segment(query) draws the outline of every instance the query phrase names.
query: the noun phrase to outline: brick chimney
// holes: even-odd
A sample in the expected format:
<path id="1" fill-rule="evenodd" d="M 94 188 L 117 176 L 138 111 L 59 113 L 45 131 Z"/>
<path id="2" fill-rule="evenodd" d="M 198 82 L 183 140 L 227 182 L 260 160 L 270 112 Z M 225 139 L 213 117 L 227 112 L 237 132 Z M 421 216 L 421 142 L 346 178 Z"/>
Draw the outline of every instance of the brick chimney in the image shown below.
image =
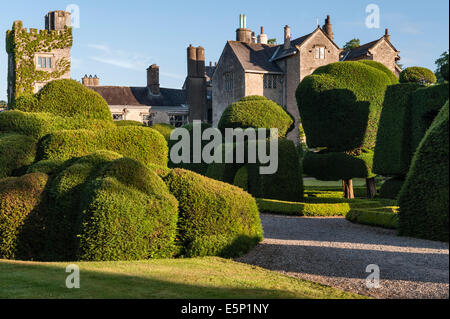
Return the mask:
<path id="1" fill-rule="evenodd" d="M 385 31 L 385 35 L 383 36 L 387 39 L 386 40 L 390 41 L 390 36 L 388 28 L 386 28 Z"/>
<path id="2" fill-rule="evenodd" d="M 205 75 L 206 70 L 205 67 L 205 50 L 202 46 L 198 46 L 196 50 L 196 55 L 197 61 L 196 65 L 197 69 L 197 75 L 200 77 L 204 77 Z"/>
<path id="3" fill-rule="evenodd" d="M 159 68 L 156 64 L 152 64 L 147 70 L 147 85 L 149 88 L 152 94 L 157 95 L 161 94 L 160 93 L 159 74 Z"/>
<path id="4" fill-rule="evenodd" d="M 187 59 L 188 67 L 187 65 L 188 72 L 186 80 L 186 102 L 189 106 L 189 121 L 191 122 L 195 120 L 205 121 L 207 118 L 207 105 L 206 94 L 207 96 L 206 85 L 205 50 L 202 46 L 196 47 L 190 45 L 187 49 Z"/>
<path id="5" fill-rule="evenodd" d="M 289 26 L 287 24 L 284 28 L 284 49 L 288 50 L 291 46 L 291 31 Z"/>
<path id="6" fill-rule="evenodd" d="M 266 34 L 264 34 L 264 28 L 265 27 L 261 26 L 260 35 L 258 35 L 258 43 L 265 44 L 269 43 L 268 42 L 268 38 Z"/>
<path id="7" fill-rule="evenodd" d="M 334 36 L 332 28 L 331 19 L 330 21 L 330 16 L 329 14 L 325 20 L 325 23 L 322 28 L 323 30 L 328 36 L 331 40 L 334 40 Z"/>
<path id="8" fill-rule="evenodd" d="M 236 31 L 236 41 L 247 43 L 251 43 L 252 41 L 252 31 L 246 27 L 246 19 L 247 19 L 246 15 L 241 14 L 240 17 L 240 26 Z"/>

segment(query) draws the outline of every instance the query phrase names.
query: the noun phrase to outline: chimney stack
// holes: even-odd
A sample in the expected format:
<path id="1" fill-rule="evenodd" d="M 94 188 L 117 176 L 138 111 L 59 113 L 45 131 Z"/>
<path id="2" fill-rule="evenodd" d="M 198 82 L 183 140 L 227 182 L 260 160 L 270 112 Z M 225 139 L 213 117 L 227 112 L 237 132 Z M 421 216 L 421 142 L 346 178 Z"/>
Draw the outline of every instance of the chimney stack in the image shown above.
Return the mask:
<path id="1" fill-rule="evenodd" d="M 323 27 L 323 30 L 333 42 L 334 39 L 334 36 L 332 28 L 331 20 L 330 19 L 330 15 L 327 15 L 327 18 L 325 19 L 325 23 Z"/>
<path id="2" fill-rule="evenodd" d="M 204 77 L 205 75 L 206 70 L 205 69 L 205 50 L 202 46 L 198 46 L 196 50 L 197 60 L 197 75 L 200 77 Z"/>
<path id="3" fill-rule="evenodd" d="M 71 26 L 71 13 L 64 11 L 50 11 L 45 17 L 45 29 L 49 31 L 56 30 L 64 30 L 66 26 L 69 27 Z"/>
<path id="4" fill-rule="evenodd" d="M 289 26 L 287 24 L 284 28 L 284 49 L 286 50 L 290 48 L 291 46 L 291 31 Z"/>
<path id="5" fill-rule="evenodd" d="M 258 34 L 258 43 L 265 44 L 269 43 L 268 42 L 268 38 L 266 34 L 264 34 L 264 29 L 262 25 L 261 28 L 261 32 L 259 36 Z"/>
<path id="6" fill-rule="evenodd" d="M 147 85 L 149 88 L 151 93 L 155 95 L 159 95 L 160 93 L 159 73 L 159 68 L 156 64 L 152 64 L 147 70 Z"/>
<path id="7" fill-rule="evenodd" d="M 390 41 L 390 36 L 388 28 L 386 28 L 385 31 L 385 36 L 383 36 L 387 39 L 386 40 Z"/>
<path id="8" fill-rule="evenodd" d="M 240 26 L 236 31 L 236 41 L 247 43 L 251 43 L 252 41 L 252 33 L 250 29 L 247 29 L 246 19 L 247 19 L 246 15 L 241 14 L 240 17 Z"/>

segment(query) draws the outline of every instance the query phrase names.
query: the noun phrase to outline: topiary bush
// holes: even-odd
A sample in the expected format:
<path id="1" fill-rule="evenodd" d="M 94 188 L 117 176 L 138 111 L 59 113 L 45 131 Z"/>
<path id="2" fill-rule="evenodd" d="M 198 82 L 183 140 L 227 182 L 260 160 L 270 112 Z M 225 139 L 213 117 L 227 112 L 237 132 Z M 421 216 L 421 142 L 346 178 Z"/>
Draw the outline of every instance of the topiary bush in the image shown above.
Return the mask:
<path id="1" fill-rule="evenodd" d="M 380 189 L 379 196 L 380 198 L 391 199 L 397 199 L 402 187 L 404 183 L 404 179 L 398 177 L 396 178 L 392 178 L 384 182 Z"/>
<path id="2" fill-rule="evenodd" d="M 279 136 L 283 138 L 287 134 L 294 122 L 289 114 L 279 105 L 273 101 L 261 96 L 250 96 L 242 99 L 228 107 L 223 113 L 218 125 L 218 128 L 223 131 L 227 128 L 264 128 L 268 129 L 275 128 L 279 129 Z"/>
<path id="3" fill-rule="evenodd" d="M 34 162 L 36 154 L 36 140 L 29 136 L 17 134 L 6 134 L 0 136 L 0 178 L 11 176 L 18 176 L 23 175 L 26 171 L 28 166 Z"/>
<path id="4" fill-rule="evenodd" d="M 373 169 L 376 174 L 388 176 L 406 175 L 409 169 L 411 158 L 411 113 L 412 93 L 416 91 L 421 86 L 415 83 L 404 83 L 390 86 L 387 88 L 379 125 L 373 163 Z"/>
<path id="5" fill-rule="evenodd" d="M 394 85 L 399 83 L 399 78 L 390 70 L 383 64 L 375 61 L 369 60 L 359 60 L 358 62 L 362 63 L 375 68 L 385 73 L 389 78 L 391 83 L 389 84 Z"/>
<path id="6" fill-rule="evenodd" d="M 113 128 L 115 127 L 112 121 L 99 120 L 95 119 L 86 119 L 79 117 L 72 118 L 70 117 L 63 117 L 47 113 L 30 113 L 19 111 L 6 111 L 0 113 L 0 132 L 12 132 L 29 136 L 34 138 L 39 139 L 48 134 L 61 130 L 89 129 L 94 130 Z"/>
<path id="7" fill-rule="evenodd" d="M 130 120 L 122 120 L 120 121 L 115 121 L 114 124 L 119 127 L 128 126 L 137 126 L 141 127 L 146 126 L 141 122 Z"/>
<path id="8" fill-rule="evenodd" d="M 178 238 L 182 246 L 181 254 L 189 257 L 211 255 L 219 255 L 223 257 L 235 257 L 245 253 L 262 240 L 263 232 L 256 202 L 250 195 L 241 189 L 228 184 L 213 180 L 183 169 L 175 169 L 164 179 L 170 191 L 179 201 L 179 218 L 178 227 L 179 231 Z"/>
<path id="9" fill-rule="evenodd" d="M 155 124 L 151 126 L 151 128 L 161 133 L 168 142 L 170 140 L 170 136 L 175 127 L 169 124 L 159 123 L 160 124 Z"/>
<path id="10" fill-rule="evenodd" d="M 80 237 L 79 258 L 86 261 L 111 260 L 139 260 L 151 258 L 162 258 L 171 257 L 176 253 L 175 240 L 177 228 L 178 212 L 178 202 L 169 192 L 163 181 L 152 171 L 146 168 L 141 163 L 124 157 L 107 165 L 100 176 L 89 185 L 86 198 L 82 204 L 85 208 L 80 221 Z"/>
<path id="11" fill-rule="evenodd" d="M 400 208 L 399 217 L 399 230 L 401 235 L 448 242 L 449 238 L 449 104 L 448 101 L 441 110 L 423 139 L 413 159 L 411 167 L 399 196 L 399 204 Z"/>
<path id="12" fill-rule="evenodd" d="M 106 101 L 97 93 L 74 80 L 64 79 L 50 82 L 45 86 L 36 94 L 34 99 L 29 97 L 12 106 L 12 109 L 28 112 L 44 112 L 66 117 L 80 117 L 90 119 L 95 119 L 112 121 L 112 116 Z"/>
<path id="13" fill-rule="evenodd" d="M 236 176 L 235 174 L 233 185 L 241 188 L 246 191 L 248 191 L 248 185 L 249 181 L 248 176 L 248 168 L 247 166 L 243 166 L 236 172 Z"/>
<path id="14" fill-rule="evenodd" d="M 109 150 L 134 159 L 140 161 L 145 164 L 154 164 L 163 166 L 167 166 L 168 158 L 168 149 L 167 144 L 162 135 L 156 131 L 149 128 L 129 126 L 95 131 L 85 130 L 59 131 L 48 135 L 39 141 L 37 158 L 38 160 L 53 159 L 66 160 L 75 157 L 83 156 L 99 150 Z"/>
<path id="15" fill-rule="evenodd" d="M 44 190 L 48 180 L 48 176 L 41 173 L 34 173 L 15 178 L 0 179 L 0 258 L 13 259 L 30 259 L 41 249 L 43 228 L 39 216 L 43 209 L 42 205 L 44 200 Z"/>
<path id="16" fill-rule="evenodd" d="M 417 83 L 423 85 L 428 85 L 433 84 L 437 82 L 437 79 L 434 73 L 430 70 L 426 68 L 422 67 L 416 67 L 409 67 L 403 70 L 400 75 L 400 83 Z"/>

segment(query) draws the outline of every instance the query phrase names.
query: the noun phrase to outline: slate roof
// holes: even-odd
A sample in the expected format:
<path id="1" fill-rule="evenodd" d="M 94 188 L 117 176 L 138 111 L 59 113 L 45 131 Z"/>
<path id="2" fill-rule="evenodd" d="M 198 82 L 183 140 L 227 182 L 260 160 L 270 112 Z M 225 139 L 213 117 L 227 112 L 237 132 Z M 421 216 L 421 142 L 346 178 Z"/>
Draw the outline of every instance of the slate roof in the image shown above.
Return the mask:
<path id="1" fill-rule="evenodd" d="M 246 71 L 266 72 L 273 73 L 283 73 L 283 71 L 274 63 L 270 61 L 278 46 L 272 45 L 268 45 L 257 43 L 247 43 L 235 41 L 228 41 L 228 43 L 238 59 L 242 66 Z"/>
<path id="2" fill-rule="evenodd" d="M 162 88 L 160 90 L 161 94 L 157 95 L 151 94 L 149 87 L 132 87 L 110 86 L 90 86 L 89 88 L 100 94 L 107 102 L 110 105 L 139 106 L 171 106 L 178 107 L 186 103 L 186 90 Z"/>
<path id="3" fill-rule="evenodd" d="M 386 38 L 383 37 L 379 39 L 362 45 L 356 48 L 344 51 L 342 54 L 343 58 L 342 57 L 341 61 L 348 61 L 361 58 L 366 56 L 370 53 L 369 51 L 377 44 L 382 40 Z M 390 42 L 390 41 L 386 39 L 386 42 L 391 46 L 393 50 L 398 51 Z"/>

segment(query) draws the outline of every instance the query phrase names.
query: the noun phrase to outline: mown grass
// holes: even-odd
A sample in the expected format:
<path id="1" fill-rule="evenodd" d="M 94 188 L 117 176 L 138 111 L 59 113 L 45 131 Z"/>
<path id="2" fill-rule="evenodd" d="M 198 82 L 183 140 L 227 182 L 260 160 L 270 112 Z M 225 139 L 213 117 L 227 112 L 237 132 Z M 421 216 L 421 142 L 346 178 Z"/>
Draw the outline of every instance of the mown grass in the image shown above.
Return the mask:
<path id="1" fill-rule="evenodd" d="M 63 299 L 67 298 L 84 299 L 131 299 L 197 299 L 201 298 L 214 299 L 230 298 L 235 299 L 275 299 L 280 298 L 293 299 L 358 299 L 364 297 L 333 288 L 287 276 L 257 267 L 215 257 L 188 259 L 167 259 L 136 262 L 96 262 L 88 263 L 84 262 L 76 263 L 80 268 L 80 289 L 68 289 L 65 285 L 66 278 L 69 274 L 64 271 L 69 263 L 46 263 L 24 262 L 0 260 L 0 298 Z"/>

